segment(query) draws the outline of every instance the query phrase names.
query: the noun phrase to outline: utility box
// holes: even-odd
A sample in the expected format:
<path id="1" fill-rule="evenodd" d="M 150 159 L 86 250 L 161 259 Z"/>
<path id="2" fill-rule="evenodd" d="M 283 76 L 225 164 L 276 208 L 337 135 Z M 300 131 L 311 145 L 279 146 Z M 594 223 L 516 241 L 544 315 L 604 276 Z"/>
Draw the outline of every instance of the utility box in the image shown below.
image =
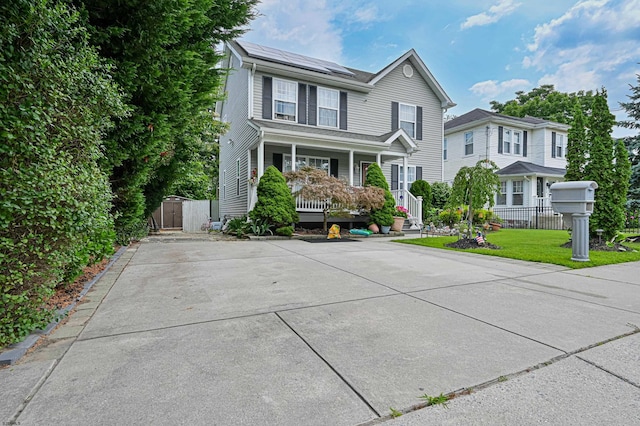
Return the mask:
<path id="1" fill-rule="evenodd" d="M 571 260 L 583 262 L 589 261 L 589 216 L 593 213 L 593 209 L 595 200 L 595 191 L 598 187 L 597 183 L 593 181 L 571 181 L 567 182 L 560 182 L 552 184 L 550 188 L 551 192 L 551 201 L 552 207 L 555 212 L 563 214 L 563 220 L 567 219 L 567 215 L 571 215 L 572 239 L 572 255 Z"/>
<path id="2" fill-rule="evenodd" d="M 591 214 L 593 211 L 595 191 L 598 187 L 597 183 L 593 181 L 571 181 L 569 182 L 559 182 L 552 184 L 550 188 L 551 194 L 551 202 L 554 213 L 571 214 L 577 213 L 582 214 Z"/>

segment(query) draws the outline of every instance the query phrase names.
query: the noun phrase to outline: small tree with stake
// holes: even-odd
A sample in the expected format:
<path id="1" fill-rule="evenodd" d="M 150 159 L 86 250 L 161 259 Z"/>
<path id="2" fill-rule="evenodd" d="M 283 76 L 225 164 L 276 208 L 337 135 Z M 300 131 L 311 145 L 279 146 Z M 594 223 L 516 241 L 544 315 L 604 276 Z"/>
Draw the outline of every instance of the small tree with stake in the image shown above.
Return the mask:
<path id="1" fill-rule="evenodd" d="M 304 167 L 298 170 L 285 173 L 285 177 L 289 183 L 301 187 L 294 193 L 308 200 L 317 200 L 323 202 L 323 214 L 324 218 L 323 227 L 324 233 L 328 231 L 327 221 L 330 216 L 351 217 L 351 210 L 363 210 L 367 211 L 376 208 L 380 208 L 384 203 L 384 193 L 382 189 L 373 187 L 359 188 L 352 188 L 344 181 L 329 175 L 325 171 L 309 167 Z"/>
<path id="2" fill-rule="evenodd" d="M 470 238 L 472 232 L 473 210 L 483 208 L 487 203 L 491 208 L 494 204 L 495 195 L 499 193 L 500 183 L 499 179 L 495 172 L 499 170 L 498 166 L 492 161 L 488 160 L 479 160 L 474 167 L 463 167 L 459 170 L 454 179 L 451 195 L 448 202 L 449 208 L 454 208 L 460 205 L 464 205 L 468 206 L 467 214 L 468 230 L 467 237 Z"/>

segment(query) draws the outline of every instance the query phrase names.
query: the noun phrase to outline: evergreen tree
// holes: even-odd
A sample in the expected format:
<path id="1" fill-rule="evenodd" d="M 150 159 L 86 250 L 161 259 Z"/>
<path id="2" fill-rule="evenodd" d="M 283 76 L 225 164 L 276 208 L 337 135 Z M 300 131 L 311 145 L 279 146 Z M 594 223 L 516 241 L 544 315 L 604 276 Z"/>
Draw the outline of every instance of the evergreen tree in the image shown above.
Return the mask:
<path id="1" fill-rule="evenodd" d="M 427 181 L 423 180 L 417 180 L 412 183 L 409 191 L 412 195 L 416 196 L 422 196 L 422 219 L 425 219 L 428 214 L 431 207 L 432 198 L 432 194 L 431 185 Z"/>
<path id="2" fill-rule="evenodd" d="M 588 149 L 586 131 L 586 119 L 581 107 L 577 102 L 574 108 L 572 123 L 568 133 L 568 138 L 566 155 L 567 165 L 565 177 L 565 181 L 575 181 L 584 180 L 585 167 L 587 163 L 587 155 Z"/>
<path id="3" fill-rule="evenodd" d="M 618 125 L 629 129 L 634 129 L 639 131 L 637 135 L 628 137 L 623 140 L 625 144 L 631 161 L 631 175 L 628 196 L 630 200 L 633 200 L 640 205 L 640 74 L 636 74 L 637 82 L 636 86 L 630 85 L 632 94 L 628 95 L 629 102 L 619 104 L 627 113 L 629 119 L 619 122 Z"/>
<path id="4" fill-rule="evenodd" d="M 274 166 L 269 166 L 265 171 L 259 182 L 257 189 L 258 200 L 249 215 L 252 220 L 267 223 L 277 228 L 288 226 L 299 221 L 299 216 L 296 210 L 296 205 L 295 200 L 285 179 L 281 172 Z"/>
<path id="5" fill-rule="evenodd" d="M 443 209 L 447 203 L 450 197 L 451 193 L 451 187 L 447 183 L 443 182 L 434 182 L 431 184 L 432 198 L 432 206 L 437 209 Z"/>
<path id="6" fill-rule="evenodd" d="M 164 0 L 145 1 L 141 0 L 120 1 L 116 0 L 70 0 L 84 9 L 86 20 L 92 31 L 92 41 L 99 49 L 101 54 L 115 66 L 114 80 L 123 88 L 132 111 L 130 117 L 118 121 L 115 129 L 109 133 L 105 144 L 106 156 L 103 167 L 109 174 L 115 197 L 116 226 L 127 235 L 145 223 L 147 216 L 159 205 L 168 188 L 179 174 L 179 165 L 192 159 L 199 147 L 195 140 L 206 119 L 202 113 L 213 106 L 224 70 L 214 67 L 220 58 L 213 47 L 220 42 L 237 37 L 253 16 L 253 8 L 257 0 L 180 1 Z"/>
<path id="7" fill-rule="evenodd" d="M 593 180 L 599 185 L 595 193 L 595 201 L 594 210 L 590 218 L 590 232 L 593 237 L 596 229 L 603 229 L 605 238 L 612 238 L 624 225 L 624 204 L 620 204 L 620 198 L 617 192 L 621 184 L 615 180 L 622 172 L 616 170 L 614 159 L 615 150 L 611 134 L 615 119 L 608 109 L 606 92 L 604 89 L 594 96 L 592 111 L 587 121 L 588 128 L 587 139 L 589 150 L 588 156 L 589 160 L 585 168 L 585 180 Z"/>
<path id="8" fill-rule="evenodd" d="M 375 223 L 381 226 L 390 226 L 394 223 L 395 205 L 395 199 L 389 190 L 389 186 L 380 167 L 377 163 L 372 163 L 367 169 L 366 177 L 364 186 L 373 186 L 381 188 L 385 191 L 385 201 L 383 206 L 378 209 L 371 209 L 370 216 L 371 223 Z"/>

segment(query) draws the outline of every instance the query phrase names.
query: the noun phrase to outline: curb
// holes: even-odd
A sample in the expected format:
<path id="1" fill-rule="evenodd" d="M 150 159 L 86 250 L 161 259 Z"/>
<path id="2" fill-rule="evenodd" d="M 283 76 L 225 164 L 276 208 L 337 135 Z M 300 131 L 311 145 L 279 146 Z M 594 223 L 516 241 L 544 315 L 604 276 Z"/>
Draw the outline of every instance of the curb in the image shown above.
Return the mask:
<path id="1" fill-rule="evenodd" d="M 128 248 L 128 246 L 122 246 L 111 258 L 110 262 L 106 265 L 104 269 L 91 280 L 84 285 L 83 289 L 75 300 L 70 304 L 64 308 L 56 311 L 56 315 L 57 319 L 48 324 L 43 330 L 35 330 L 22 341 L 8 346 L 9 350 L 0 354 L 0 366 L 11 365 L 18 361 L 30 348 L 34 346 L 39 339 L 43 336 L 49 335 L 66 315 L 70 311 L 77 305 L 88 292 L 96 282 L 100 280 L 103 276 L 121 256 Z"/>

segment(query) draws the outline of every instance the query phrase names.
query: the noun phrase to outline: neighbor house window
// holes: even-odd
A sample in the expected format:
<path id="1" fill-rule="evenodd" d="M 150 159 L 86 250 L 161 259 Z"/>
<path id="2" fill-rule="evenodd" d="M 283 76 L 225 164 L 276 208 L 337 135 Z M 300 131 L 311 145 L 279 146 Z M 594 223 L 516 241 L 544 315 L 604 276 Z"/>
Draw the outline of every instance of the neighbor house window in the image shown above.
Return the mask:
<path id="1" fill-rule="evenodd" d="M 467 132 L 464 134 L 465 142 L 465 155 L 472 155 L 473 153 L 473 132 Z"/>
<path id="2" fill-rule="evenodd" d="M 240 160 L 239 158 L 236 162 L 236 194 L 237 196 L 240 195 Z"/>
<path id="3" fill-rule="evenodd" d="M 320 87 L 317 90 L 318 116 L 318 126 L 338 127 L 339 96 L 339 91 Z"/>
<path id="4" fill-rule="evenodd" d="M 444 138 L 443 145 L 443 159 L 446 160 L 447 158 L 447 138 Z"/>
<path id="5" fill-rule="evenodd" d="M 399 104 L 399 114 L 400 128 L 406 131 L 411 138 L 415 138 L 416 118 L 416 107 L 411 105 L 403 104 Z"/>
<path id="6" fill-rule="evenodd" d="M 503 153 L 511 153 L 511 151 L 512 131 L 510 130 L 505 129 L 504 131 L 503 140 Z"/>
<path id="7" fill-rule="evenodd" d="M 410 189 L 412 184 L 416 179 L 416 166 L 409 166 L 407 167 L 408 173 L 407 179 L 408 183 L 408 188 L 406 189 Z M 399 189 L 404 189 L 404 168 L 403 166 L 399 166 Z"/>
<path id="8" fill-rule="evenodd" d="M 306 166 L 312 167 L 316 169 L 323 170 L 329 174 L 330 159 L 328 158 L 317 157 L 301 156 L 296 156 L 296 170 Z M 291 155 L 283 155 L 284 165 L 284 171 L 287 172 L 292 170 Z"/>
<path id="9" fill-rule="evenodd" d="M 523 181 L 513 181 L 512 184 L 512 205 L 523 205 Z"/>
<path id="10" fill-rule="evenodd" d="M 225 200 L 226 200 L 226 170 L 223 170 L 222 181 L 222 199 Z"/>
<path id="11" fill-rule="evenodd" d="M 521 154 L 521 133 L 519 132 L 514 131 L 513 134 L 513 152 L 516 156 Z"/>
<path id="12" fill-rule="evenodd" d="M 507 184 L 507 182 L 506 181 L 502 181 L 501 183 L 500 181 L 500 192 L 501 193 L 497 194 L 497 199 L 496 204 L 499 205 L 506 205 Z"/>
<path id="13" fill-rule="evenodd" d="M 273 86 L 274 118 L 290 121 L 296 121 L 297 99 L 297 83 L 278 79 L 273 79 Z"/>
<path id="14" fill-rule="evenodd" d="M 563 157 L 564 139 L 564 135 L 560 134 L 557 134 L 556 139 L 556 156 L 557 158 L 561 158 Z"/>

